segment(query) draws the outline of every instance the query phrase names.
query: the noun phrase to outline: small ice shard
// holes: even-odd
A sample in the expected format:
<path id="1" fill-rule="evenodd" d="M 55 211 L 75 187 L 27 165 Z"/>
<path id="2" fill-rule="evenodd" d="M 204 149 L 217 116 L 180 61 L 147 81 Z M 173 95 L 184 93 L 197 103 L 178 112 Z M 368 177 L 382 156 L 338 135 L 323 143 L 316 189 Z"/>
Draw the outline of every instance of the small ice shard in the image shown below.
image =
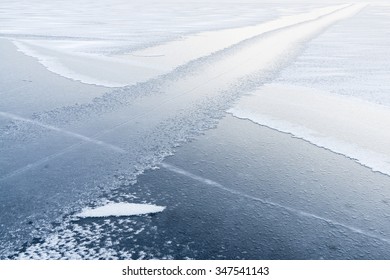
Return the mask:
<path id="1" fill-rule="evenodd" d="M 95 208 L 84 208 L 80 213 L 75 216 L 83 218 L 92 217 L 97 217 L 120 216 L 127 216 L 147 214 L 162 212 L 166 208 L 162 206 L 153 205 L 149 204 L 125 203 L 124 202 L 118 203 L 112 203 L 112 202 L 103 206 Z"/>

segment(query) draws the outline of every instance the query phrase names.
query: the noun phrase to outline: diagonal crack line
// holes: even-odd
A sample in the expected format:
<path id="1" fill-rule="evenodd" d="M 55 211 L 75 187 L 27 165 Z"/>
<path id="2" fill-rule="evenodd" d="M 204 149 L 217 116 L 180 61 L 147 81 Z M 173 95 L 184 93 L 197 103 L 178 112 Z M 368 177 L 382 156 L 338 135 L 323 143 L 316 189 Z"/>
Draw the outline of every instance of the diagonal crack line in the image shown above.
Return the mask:
<path id="1" fill-rule="evenodd" d="M 80 139 L 80 140 L 98 145 L 112 150 L 116 152 L 122 153 L 126 153 L 126 151 L 114 145 L 83 135 L 73 132 L 57 127 L 50 125 L 45 124 L 35 120 L 26 118 L 13 114 L 6 112 L 4 112 L 0 111 L 0 116 L 6 118 L 18 121 L 20 121 L 28 123 L 45 128 L 49 130 L 56 131 L 74 138 Z"/>
<path id="2" fill-rule="evenodd" d="M 229 193 L 243 197 L 250 200 L 257 201 L 263 204 L 277 208 L 282 209 L 294 214 L 302 217 L 306 217 L 318 220 L 337 226 L 341 227 L 358 234 L 384 242 L 390 245 L 390 240 L 368 232 L 358 228 L 348 225 L 342 223 L 328 218 L 322 217 L 312 213 L 307 212 L 264 199 L 246 194 L 239 191 L 228 188 L 215 181 L 196 175 L 180 168 L 176 166 L 166 163 L 161 163 L 160 166 L 170 171 L 187 177 L 205 184 L 211 186 L 218 188 Z"/>

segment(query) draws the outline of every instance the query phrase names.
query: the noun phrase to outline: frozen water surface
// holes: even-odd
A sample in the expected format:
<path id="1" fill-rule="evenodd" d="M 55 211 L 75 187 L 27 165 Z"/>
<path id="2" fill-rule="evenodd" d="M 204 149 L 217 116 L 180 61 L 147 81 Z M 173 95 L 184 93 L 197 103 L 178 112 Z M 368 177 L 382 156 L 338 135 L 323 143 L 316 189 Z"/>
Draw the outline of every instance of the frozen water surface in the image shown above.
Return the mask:
<path id="1" fill-rule="evenodd" d="M 2 1 L 0 12 L 0 182 L 0 258 L 88 259 L 161 258 L 165 259 L 268 258 L 389 258 L 389 178 L 340 155 L 285 134 L 268 124 L 269 128 L 226 114 L 244 103 L 264 105 L 255 91 L 263 92 L 263 84 L 283 84 L 269 103 L 278 108 L 277 96 L 283 99 L 284 88 L 305 87 L 302 113 L 313 105 L 324 105 L 323 100 L 370 112 L 370 118 L 387 116 L 380 108 L 388 106 L 387 92 L 387 6 L 335 3 L 329 5 L 293 3 L 236 3 L 121 1 L 101 1 L 68 1 L 61 6 L 51 1 Z M 101 207 L 109 202 L 123 205 L 167 205 L 163 212 L 137 216 L 80 218 L 76 215 L 83 209 Z M 296 120 L 282 114 L 276 116 L 281 124 L 291 120 L 306 128 L 323 128 L 318 122 L 344 115 L 327 113 L 323 119 L 315 115 L 318 126 L 311 127 L 305 122 L 310 114 Z M 368 147 L 376 139 L 382 134 L 375 130 L 367 139 Z M 334 130 L 320 130 L 325 136 L 341 136 Z M 379 104 L 366 106 L 348 96 Z M 256 114 L 269 107 L 252 106 Z M 328 95 L 344 94 L 341 102 Z M 353 118 L 346 112 L 345 126 Z M 370 119 L 365 119 L 364 126 L 370 128 Z M 291 103 L 281 102 L 280 106 L 289 107 Z M 299 92 L 289 98 L 302 98 Z"/>

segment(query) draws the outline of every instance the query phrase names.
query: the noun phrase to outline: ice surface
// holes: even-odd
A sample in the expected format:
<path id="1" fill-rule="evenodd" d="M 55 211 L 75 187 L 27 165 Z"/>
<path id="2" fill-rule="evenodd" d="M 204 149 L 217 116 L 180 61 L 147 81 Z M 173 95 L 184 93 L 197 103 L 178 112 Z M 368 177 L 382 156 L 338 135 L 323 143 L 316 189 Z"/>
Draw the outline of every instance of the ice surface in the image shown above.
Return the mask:
<path id="1" fill-rule="evenodd" d="M 75 216 L 83 218 L 94 217 L 101 217 L 118 216 L 116 217 L 123 216 L 128 216 L 148 214 L 162 212 L 166 207 L 149 204 L 127 203 L 109 203 L 103 206 L 95 208 L 86 208 L 82 210 L 83 211 Z"/>
<path id="2" fill-rule="evenodd" d="M 93 139 L 89 137 L 69 131 L 56 127 L 49 125 L 44 124 L 37 121 L 12 114 L 0 111 L 0 117 L 23 122 L 42 127 L 46 129 L 58 132 L 87 142 L 93 143 L 120 153 L 125 153 L 125 151 L 120 148 L 103 142 L 99 140 Z"/>
<path id="3" fill-rule="evenodd" d="M 10 112 L 27 118 L 31 118 L 38 113 L 64 106 L 70 106 L 76 103 L 84 103 L 89 102 L 94 98 L 100 96 L 106 92 L 107 88 L 83 84 L 71 80 L 50 72 L 33 58 L 26 55 L 18 51 L 13 43 L 9 40 L 4 38 L 0 38 L 0 94 L 1 98 L 0 107 L 0 111 Z"/>
<path id="4" fill-rule="evenodd" d="M 322 17 L 269 32 L 264 36 L 256 37 L 185 65 L 158 79 L 110 92 L 88 103 L 66 106 L 43 113 L 44 118 L 39 119 L 39 125 L 30 122 L 23 126 L 10 126 L 3 129 L 2 138 L 1 185 L 3 194 L 0 198 L 1 218 L 7 229 L 1 232 L 4 239 L 19 243 L 33 235 L 32 226 L 29 222 L 33 220 L 34 228 L 43 229 L 48 228 L 47 223 L 73 208 L 96 198 L 103 189 L 112 189 L 121 184 L 129 185 L 134 182 L 137 175 L 158 164 L 167 156 L 172 154 L 178 145 L 198 135 L 202 131 L 215 125 L 217 121 L 238 97 L 262 84 L 293 58 L 304 43 L 320 33 L 323 29 L 358 12 L 363 6 L 353 5 Z M 92 145 L 69 134 L 64 135 L 64 130 L 112 145 L 125 151 L 125 153 L 114 153 L 100 145 Z M 27 207 L 25 201 L 37 201 L 35 208 Z M 49 125 L 63 130 L 43 129 L 42 125 Z M 11 237 L 12 230 L 17 228 L 19 238 Z M 18 112 L 4 112 L 19 116 Z M 20 223 L 26 224 L 21 230 Z"/>
<path id="5" fill-rule="evenodd" d="M 346 97 L 308 88 L 275 84 L 267 84 L 252 95 L 244 98 L 233 108 L 228 111 L 237 117 L 252 120 L 252 121 L 306 140 L 316 145 L 345 155 L 374 170 L 390 175 L 390 134 L 388 128 L 390 124 L 390 108 L 351 97 Z"/>
<path id="6" fill-rule="evenodd" d="M 101 93 L 102 88 L 83 84 L 50 73 L 39 64 L 41 71 L 34 71 L 35 60 L 24 56 L 31 64 L 20 64 L 27 69 L 21 76 L 18 60 L 2 66 L 2 93 L 0 139 L 0 179 L 2 195 L 0 199 L 0 257 L 5 258 L 26 243 L 25 258 L 121 258 L 166 257 L 158 254 L 158 247 L 141 248 L 138 236 L 145 233 L 144 239 L 149 240 L 151 232 L 159 245 L 161 234 L 147 224 L 126 224 L 126 229 L 118 219 L 79 219 L 63 224 L 70 213 L 115 191 L 120 186 L 126 189 L 135 182 L 136 176 L 157 165 L 168 155 L 172 155 L 177 147 L 207 129 L 215 126 L 226 111 L 237 99 L 275 77 L 284 66 L 293 60 L 306 43 L 332 25 L 357 13 L 363 6 L 349 6 L 331 13 L 335 7 L 313 10 L 324 5 L 289 5 L 252 3 L 200 6 L 207 9 L 194 9 L 194 2 L 188 6 L 147 5 L 150 14 L 144 13 L 142 3 L 131 10 L 137 16 L 128 18 L 129 10 L 123 8 L 138 1 L 84 1 L 74 5 L 75 1 L 68 1 L 61 7 L 56 7 L 55 1 L 37 1 L 41 5 L 31 5 L 29 1 L 8 1 L 0 10 L 1 36 L 15 42 L 21 51 L 14 58 L 22 57 L 22 52 L 38 58 L 48 69 L 77 81 L 114 87 L 140 82 L 134 85 Z M 186 178 L 202 183 L 223 182 L 210 176 L 199 176 L 191 171 Z M 140 189 L 143 199 L 137 202 L 149 201 L 157 205 L 174 205 L 161 203 L 162 195 L 150 200 L 144 186 Z M 135 249 L 124 252 L 112 250 L 129 244 L 127 237 L 130 231 Z M 53 221 L 62 223 L 63 237 L 55 229 L 53 234 L 47 234 Z M 69 82 L 74 87 L 61 90 L 61 82 L 50 85 L 52 77 Z M 87 88 L 95 93 L 89 98 L 77 99 Z M 198 208 L 188 206 L 196 218 L 208 216 L 199 214 Z M 106 2 L 115 7 L 102 16 Z M 156 217 L 142 215 L 131 218 L 151 220 Z M 62 95 L 72 95 L 66 102 L 60 102 Z M 175 169 L 177 176 L 189 169 Z M 35 244 L 37 235 L 46 239 Z M 344 225 L 354 225 L 348 221 L 339 221 Z M 173 245 L 166 250 L 168 259 Z M 98 250 L 103 243 L 108 250 Z M 316 219 L 327 226 L 329 221 Z M 112 238 L 113 231 L 120 233 Z M 232 196 L 237 193 L 224 191 Z M 238 199 L 250 199 L 246 195 Z M 107 235 L 106 227 L 112 228 Z M 37 79 L 42 85 L 37 88 Z M 47 102 L 50 98 L 58 102 Z M 78 242 L 84 246 L 73 246 Z M 98 226 L 92 223 L 99 220 Z"/>
<path id="7" fill-rule="evenodd" d="M 219 183 L 209 179 L 198 176 L 180 168 L 167 163 L 162 163 L 161 166 L 166 169 L 173 172 L 190 178 L 201 182 L 210 186 L 218 188 L 224 191 L 240 197 L 255 201 L 260 202 L 266 205 L 282 209 L 295 214 L 296 215 L 313 219 L 319 220 L 333 225 L 342 227 L 348 230 L 371 238 L 378 239 L 385 243 L 390 244 L 390 240 L 363 230 L 352 226 L 341 223 L 336 220 L 334 220 L 311 213 L 297 209 L 259 197 L 254 196 L 250 195 L 244 193 L 224 186 Z"/>
<path id="8" fill-rule="evenodd" d="M 149 201 L 154 204 L 171 206 L 157 216 L 145 215 L 123 218 L 73 219 L 68 225 L 55 228 L 55 232 L 43 241 L 28 247 L 17 258 L 56 259 L 95 259 L 100 257 L 110 259 L 170 258 L 179 259 L 189 258 L 200 259 L 271 259 L 383 259 L 389 257 L 388 233 L 390 229 L 387 212 L 388 204 L 381 201 L 390 199 L 389 185 L 390 177 L 376 173 L 346 158 L 287 135 L 228 115 L 221 121 L 216 129 L 209 130 L 202 136 L 178 149 L 176 153 L 162 164 L 164 168 L 148 171 L 139 177 L 137 184 L 129 188 L 124 186 L 110 201 L 115 201 L 125 193 L 131 193 L 133 201 Z M 105 252 L 98 251 L 103 243 Z"/>

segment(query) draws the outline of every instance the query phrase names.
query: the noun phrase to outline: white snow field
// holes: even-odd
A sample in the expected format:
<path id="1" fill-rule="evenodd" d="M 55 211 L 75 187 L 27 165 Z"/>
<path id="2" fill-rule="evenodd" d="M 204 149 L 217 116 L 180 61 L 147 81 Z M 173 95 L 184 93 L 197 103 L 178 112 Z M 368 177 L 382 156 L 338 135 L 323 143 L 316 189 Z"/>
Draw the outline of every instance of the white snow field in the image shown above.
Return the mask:
<path id="1" fill-rule="evenodd" d="M 234 196 L 227 210 L 249 207 L 239 213 L 253 213 L 252 208 L 261 209 L 277 228 L 279 220 L 287 220 L 281 227 L 294 229 L 302 220 L 313 242 L 297 249 L 289 246 L 302 230 L 297 230 L 277 244 L 285 244 L 286 256 L 304 257 L 296 252 L 330 250 L 325 256 L 347 256 L 349 252 L 356 252 L 356 258 L 369 258 L 371 248 L 385 246 L 375 256 L 388 257 L 389 231 L 385 221 L 389 216 L 386 210 L 390 197 L 373 186 L 368 207 L 352 204 L 356 196 L 363 202 L 366 186 L 348 192 L 339 186 L 343 179 L 333 174 L 323 175 L 318 185 L 318 196 L 299 190 L 301 174 L 306 174 L 310 183 L 312 173 L 298 172 L 286 184 L 289 190 L 271 192 L 272 182 L 255 182 L 247 192 L 217 177 L 224 172 L 203 176 L 202 167 L 195 171 L 176 163 L 162 162 L 206 131 L 213 131 L 226 117 L 237 122 L 253 122 L 273 129 L 271 145 L 285 142 L 286 132 L 299 139 L 295 149 L 308 145 L 313 148 L 310 156 L 339 153 L 342 160 L 332 159 L 332 164 L 342 163 L 344 170 L 363 168 L 382 183 L 390 175 L 389 94 L 389 42 L 388 29 L 390 7 L 382 4 L 346 3 L 335 1 L 331 3 L 250 1 L 136 1 L 114 0 L 95 1 L 3 0 L 0 6 L 0 258 L 68 259 L 129 258 L 184 258 L 202 256 L 189 249 L 193 244 L 185 233 L 189 226 L 195 237 L 205 230 L 201 222 L 213 220 L 214 212 L 199 214 L 208 209 L 217 210 L 224 196 Z M 137 185 L 137 179 L 148 170 L 152 173 L 159 166 L 170 174 L 184 177 L 197 186 L 192 189 L 185 184 L 171 185 L 170 178 L 155 179 L 159 184 L 171 186 L 155 196 L 148 190 L 149 184 Z M 214 188 L 212 203 L 198 204 L 198 197 L 190 192 L 205 194 L 196 184 L 205 184 Z M 316 222 L 331 233 L 328 248 L 316 239 Z M 260 156 L 260 160 L 277 173 L 284 164 L 294 164 L 294 159 L 282 162 Z M 352 242 L 369 240 L 369 250 L 356 246 L 342 247 L 343 235 L 353 235 Z M 321 185 L 330 184 L 336 203 L 315 200 L 328 190 Z M 225 231 L 232 221 L 240 224 L 240 217 L 234 217 L 206 230 Z M 238 177 L 248 183 L 257 173 L 247 166 L 253 173 L 245 173 L 245 168 L 237 167 Z M 198 225 L 191 229 L 192 223 L 177 224 L 176 219 L 184 216 Z M 177 228 L 177 236 L 161 239 L 172 228 Z M 121 201 L 94 208 L 85 205 L 101 205 L 96 201 Z M 202 248 L 214 242 L 212 232 Z M 262 238 L 280 233 L 272 228 Z M 243 133 L 236 138 L 254 142 Z M 220 162 L 209 162 L 210 166 L 225 166 Z M 348 193 L 348 200 L 343 200 L 342 193 Z M 232 139 L 221 140 L 221 146 Z M 206 154 L 200 162 L 209 160 Z M 237 259 L 245 256 L 228 255 Z M 167 202 L 167 197 L 178 199 Z M 282 211 L 280 218 L 273 215 Z"/>

